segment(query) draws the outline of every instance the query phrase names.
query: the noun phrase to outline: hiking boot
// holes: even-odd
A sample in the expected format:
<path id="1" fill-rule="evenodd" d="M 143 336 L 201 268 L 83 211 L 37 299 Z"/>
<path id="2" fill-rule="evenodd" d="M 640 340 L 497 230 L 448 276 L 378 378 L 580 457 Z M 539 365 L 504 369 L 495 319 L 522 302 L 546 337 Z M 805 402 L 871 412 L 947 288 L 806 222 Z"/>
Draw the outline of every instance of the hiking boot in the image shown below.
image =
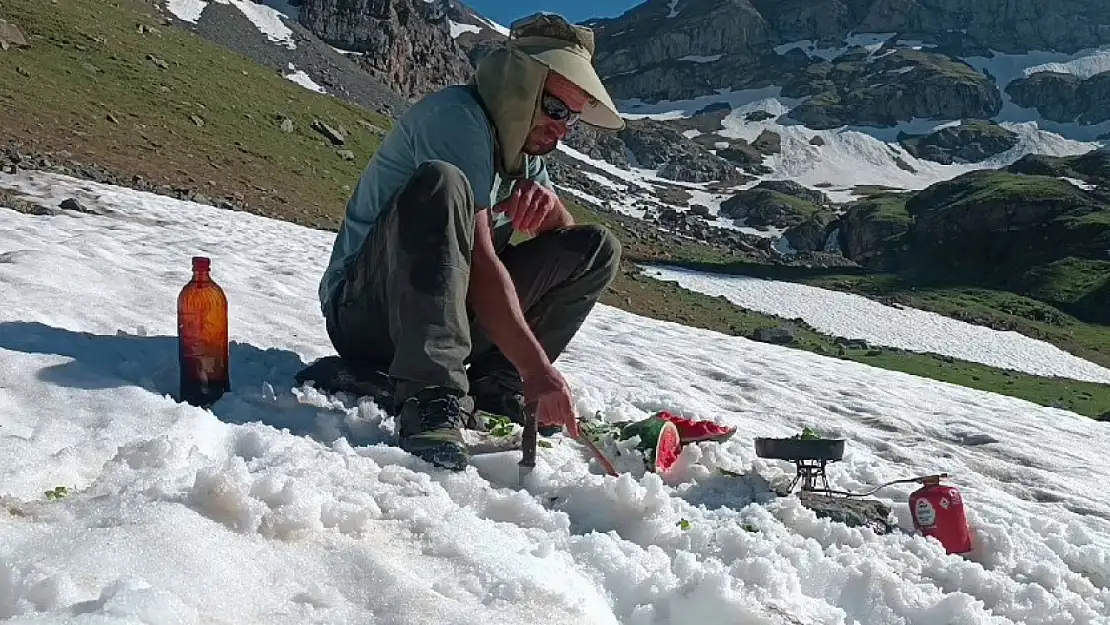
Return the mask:
<path id="1" fill-rule="evenodd" d="M 470 381 L 470 393 L 474 400 L 474 413 L 475 417 L 473 427 L 477 428 L 483 424 L 477 423 L 478 412 L 507 417 L 512 422 L 523 426 L 527 409 L 525 403 L 523 394 L 514 384 L 495 374 L 491 374 Z M 537 433 L 542 436 L 549 437 L 561 431 L 562 426 L 537 426 Z"/>
<path id="2" fill-rule="evenodd" d="M 297 373 L 294 379 L 299 387 L 311 381 L 317 390 L 326 394 L 333 395 L 343 392 L 350 393 L 357 397 L 369 397 L 380 406 L 386 409 L 393 404 L 394 386 L 387 373 L 374 367 L 363 363 L 350 361 L 337 356 L 326 356 L 314 362 Z"/>
<path id="3" fill-rule="evenodd" d="M 469 462 L 469 454 L 462 435 L 462 430 L 470 408 L 470 399 L 454 389 L 432 387 L 423 390 L 408 398 L 400 407 L 397 415 L 399 447 L 404 450 L 436 466 L 457 471 L 463 470 Z"/>

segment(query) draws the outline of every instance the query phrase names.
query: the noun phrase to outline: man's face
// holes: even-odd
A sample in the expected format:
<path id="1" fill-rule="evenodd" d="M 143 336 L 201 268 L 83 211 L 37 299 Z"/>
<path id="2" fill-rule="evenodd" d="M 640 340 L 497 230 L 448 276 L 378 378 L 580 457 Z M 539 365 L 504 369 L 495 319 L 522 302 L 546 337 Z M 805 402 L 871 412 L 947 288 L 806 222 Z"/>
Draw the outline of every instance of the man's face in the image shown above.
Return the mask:
<path id="1" fill-rule="evenodd" d="M 555 149 L 559 141 L 565 137 L 569 129 L 569 125 L 575 122 L 578 116 L 589 102 L 589 96 L 577 86 L 559 74 L 550 72 L 546 81 L 538 115 L 527 138 L 523 147 L 523 152 L 533 156 L 547 154 Z"/>

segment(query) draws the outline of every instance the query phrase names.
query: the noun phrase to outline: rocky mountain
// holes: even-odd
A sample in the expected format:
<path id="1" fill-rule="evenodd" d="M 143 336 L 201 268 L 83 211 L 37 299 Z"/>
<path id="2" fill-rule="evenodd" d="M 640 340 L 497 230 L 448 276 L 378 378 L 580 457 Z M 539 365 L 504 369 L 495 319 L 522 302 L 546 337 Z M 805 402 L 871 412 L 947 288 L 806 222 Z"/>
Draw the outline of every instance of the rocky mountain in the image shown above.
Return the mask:
<path id="1" fill-rule="evenodd" d="M 614 134 L 579 125 L 548 164 L 560 191 L 593 208 L 637 217 L 644 225 L 778 263 L 853 264 L 880 270 L 978 270 L 970 277 L 1065 302 L 1102 302 L 1092 290 L 1110 278 L 1110 266 L 1098 255 L 1110 248 L 1102 223 L 1110 208 L 1106 193 L 1110 169 L 1092 140 L 1110 116 L 1102 95 L 1110 68 L 1110 50 L 1027 54 L 1025 46 L 1064 45 L 1060 23 L 1026 37 L 1031 20 L 1045 18 L 1044 2 L 984 0 L 997 11 L 995 30 L 985 29 L 980 5 L 958 0 L 649 0 L 616 19 L 591 21 L 599 36 L 598 66 L 628 119 L 626 128 Z M 353 100 L 351 66 L 407 101 L 446 84 L 465 81 L 483 55 L 504 39 L 508 30 L 455 0 L 304 0 L 282 17 L 293 34 L 265 53 L 248 37 L 226 43 L 287 72 L 295 65 L 330 93 Z M 196 27 L 212 38 L 231 39 L 222 30 L 252 14 L 245 0 L 217 0 L 206 7 Z M 1095 43 L 1104 31 L 1079 22 L 1102 19 L 1102 7 L 1076 0 L 1053 15 Z M 951 27 L 959 14 L 969 27 Z"/>
<path id="2" fill-rule="evenodd" d="M 646 101 L 691 99 L 718 91 L 779 87 L 783 97 L 798 99 L 789 117 L 816 129 L 850 124 L 889 127 L 914 119 L 989 119 L 1001 112 L 1004 87 L 965 61 L 969 57 L 986 57 L 994 53 L 1023 54 L 1036 49 L 1068 54 L 1110 43 L 1110 4 L 1097 0 L 803 0 L 649 0 L 616 18 L 589 21 L 598 36 L 598 66 L 617 99 Z M 1110 119 L 1104 103 L 1105 78 L 1078 79 L 1053 73 L 1030 81 L 1023 75 L 1008 93 L 1022 106 L 1038 108 L 1047 118 L 1059 121 Z"/>
<path id="3" fill-rule="evenodd" d="M 477 13 L 470 7 L 455 0 L 448 0 L 447 13 L 453 38 L 466 55 L 472 66 L 476 66 L 483 56 L 497 45 L 505 40 L 508 34 L 508 29 L 504 26 L 490 20 Z"/>
<path id="4" fill-rule="evenodd" d="M 373 75 L 407 98 L 414 98 L 446 85 L 466 81 L 472 70 L 471 64 L 452 36 L 447 4 L 441 1 L 429 2 L 422 0 L 302 0 L 299 21 L 326 43 L 344 50 L 360 53 L 359 62 Z"/>

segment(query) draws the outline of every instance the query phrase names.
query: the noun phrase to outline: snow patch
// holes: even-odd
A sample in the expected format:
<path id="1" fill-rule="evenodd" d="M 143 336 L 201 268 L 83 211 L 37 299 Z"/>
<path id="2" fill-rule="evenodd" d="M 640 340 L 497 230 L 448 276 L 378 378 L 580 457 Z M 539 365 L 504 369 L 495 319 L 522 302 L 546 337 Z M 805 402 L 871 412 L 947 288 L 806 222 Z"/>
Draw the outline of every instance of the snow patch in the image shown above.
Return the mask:
<path id="1" fill-rule="evenodd" d="M 726 104 L 734 109 L 755 104 L 777 100 L 781 102 L 794 102 L 801 103 L 800 99 L 796 100 L 781 98 L 781 86 L 771 86 L 765 88 L 744 90 L 718 89 L 715 93 L 687 100 L 673 101 L 660 101 L 653 103 L 646 103 L 639 99 L 622 100 L 615 102 L 623 118 L 630 119 L 641 119 L 646 118 L 662 120 L 687 118 L 692 116 L 698 111 L 713 104 Z"/>
<path id="2" fill-rule="evenodd" d="M 290 73 L 284 74 L 285 78 L 306 88 L 317 92 L 326 94 L 327 92 L 324 88 L 313 80 L 305 71 L 296 69 L 293 63 L 288 63 L 287 67 Z"/>
<path id="3" fill-rule="evenodd" d="M 291 49 L 296 49 L 291 29 L 283 22 L 283 17 L 296 20 L 300 10 L 286 0 L 264 0 L 264 4 L 259 4 L 252 0 L 166 0 L 166 8 L 180 20 L 195 23 L 199 20 L 207 4 L 216 3 L 235 6 L 271 41 Z"/>
<path id="4" fill-rule="evenodd" d="M 72 196 L 105 214 L 28 215 L 0 208 L 0 284 L 5 285 L 0 317 L 0 510 L 0 614 L 19 622 L 236 623 L 538 623 L 553 625 L 917 622 L 1043 625 L 1104 622 L 1110 607 L 1110 505 L 1104 497 L 1110 429 L 1088 418 L 1020 400 L 596 306 L 557 363 L 574 392 L 578 413 L 635 420 L 661 409 L 737 427 L 730 441 L 686 446 L 676 473 L 604 476 L 582 445 L 559 434 L 538 450 L 536 470 L 525 485 L 516 484 L 518 454 L 484 455 L 465 472 L 447 475 L 391 445 L 396 423 L 370 401 L 344 401 L 292 385 L 293 374 L 314 358 L 334 353 L 321 320 L 315 287 L 335 234 L 252 215 L 40 172 L 0 173 L 0 187 L 50 206 Z M 912 531 L 883 535 L 816 517 L 793 497 L 775 498 L 761 482 L 793 477 L 794 466 L 754 456 L 754 437 L 795 435 L 806 425 L 848 441 L 844 461 L 828 466 L 830 487 L 861 492 L 886 480 L 945 471 L 965 497 L 975 550 L 959 558 Z M 207 254 L 230 302 L 233 390 L 207 411 L 176 402 L 175 301 L 193 255 Z M 879 492 L 904 528 L 910 528 L 907 483 Z M 69 485 L 68 497 L 48 501 L 43 492 Z"/>
<path id="5" fill-rule="evenodd" d="M 855 48 L 865 48 L 869 54 L 874 54 L 890 39 L 898 33 L 860 33 L 850 35 L 844 38 L 845 45 L 833 48 L 820 48 L 815 41 L 807 39 L 781 44 L 773 48 L 776 54 L 783 55 L 795 49 L 801 50 L 810 58 L 818 58 L 828 61 L 832 61 L 847 52 Z"/>
<path id="6" fill-rule="evenodd" d="M 1025 54 L 1004 54 L 992 50 L 989 57 L 979 56 L 967 57 L 963 59 L 976 70 L 994 78 L 1001 91 L 1003 103 L 1000 113 L 993 118 L 996 122 L 1024 123 L 1033 124 L 1042 131 L 1062 136 L 1074 141 L 1093 142 L 1100 141 L 1099 137 L 1110 132 L 1110 121 L 1087 125 L 1069 122 L 1063 123 L 1044 119 L 1036 109 L 1022 107 L 1014 103 L 1005 89 L 1010 82 L 1028 75 L 1033 68 L 1060 67 L 1071 71 L 1085 73 L 1102 67 L 1110 51 L 1110 45 L 1096 50 L 1081 51 L 1073 54 L 1039 51 L 1035 51 Z"/>
<path id="7" fill-rule="evenodd" d="M 477 14 L 473 14 L 474 18 L 482 22 L 498 33 L 507 37 L 510 33 L 509 29 L 502 25 Z"/>
<path id="8" fill-rule="evenodd" d="M 202 15 L 204 10 L 208 4 L 208 0 L 166 0 L 166 6 L 167 10 L 180 20 L 192 23 L 196 23 Z"/>
<path id="9" fill-rule="evenodd" d="M 852 339 L 864 339 L 870 344 L 945 355 L 965 360 L 1036 375 L 1064 377 L 1091 382 L 1110 383 L 1110 370 L 1065 352 L 1046 342 L 1036 340 L 1015 332 L 995 330 L 912 308 L 889 306 L 855 294 L 823 289 L 806 285 L 744 276 L 715 275 L 666 266 L 651 266 L 644 274 L 663 280 L 674 281 L 684 288 L 714 296 L 722 296 L 741 307 L 790 319 L 800 318 L 820 331 Z"/>
<path id="10" fill-rule="evenodd" d="M 1070 60 L 1062 62 L 1048 62 L 1024 68 L 1022 73 L 1027 76 L 1040 72 L 1051 72 L 1072 74 L 1082 79 L 1086 79 L 1100 73 L 1110 71 L 1110 46 L 1084 52 L 1082 56 L 1076 55 Z"/>
<path id="11" fill-rule="evenodd" d="M 1089 183 L 1083 180 L 1064 176 L 1060 176 L 1059 179 L 1066 181 L 1075 186 L 1081 189 L 1089 191 L 1097 188 L 1097 185 Z"/>
<path id="12" fill-rule="evenodd" d="M 470 32 L 471 33 L 478 33 L 482 30 L 477 26 L 470 24 L 464 24 L 453 21 L 449 21 L 451 38 L 457 38 L 464 33 Z"/>
<path id="13" fill-rule="evenodd" d="M 720 54 L 713 55 L 702 56 L 696 55 L 689 55 L 679 58 L 678 61 L 683 61 L 699 63 L 709 63 L 717 61 L 723 56 Z"/>
<path id="14" fill-rule="evenodd" d="M 1085 78 L 1096 73 L 1110 69 L 1110 46 L 1104 46 L 1096 49 L 1089 49 L 1070 54 L 1046 51 L 1033 51 L 1023 54 L 1011 54 L 990 50 L 990 56 L 972 56 L 962 58 L 976 70 L 993 77 L 999 87 L 1004 92 L 1007 85 L 1012 81 L 1038 71 L 1065 71 Z"/>

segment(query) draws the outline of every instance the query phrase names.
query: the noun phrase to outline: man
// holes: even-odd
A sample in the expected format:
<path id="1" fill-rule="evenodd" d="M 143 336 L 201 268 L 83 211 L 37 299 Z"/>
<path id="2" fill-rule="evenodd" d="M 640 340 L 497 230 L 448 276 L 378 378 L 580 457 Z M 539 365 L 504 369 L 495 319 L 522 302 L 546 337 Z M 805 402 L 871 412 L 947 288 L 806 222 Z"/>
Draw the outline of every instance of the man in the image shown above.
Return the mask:
<path id="1" fill-rule="evenodd" d="M 400 447 L 437 465 L 462 470 L 468 460 L 461 434 L 473 410 L 489 410 L 522 424 L 524 410 L 533 410 L 544 432 L 564 426 L 577 437 L 575 409 L 568 385 L 553 364 L 616 274 L 620 251 L 616 237 L 601 227 L 576 225 L 553 191 L 542 155 L 552 152 L 576 120 L 606 129 L 621 129 L 624 124 L 592 66 L 593 32 L 550 14 L 538 14 L 514 24 L 507 44 L 483 59 L 469 85 L 453 85 L 423 98 L 402 116 L 369 163 L 349 201 L 319 293 L 330 339 L 348 370 L 386 370 L 392 383 Z M 520 244 L 508 245 L 514 230 L 534 235 Z"/>

